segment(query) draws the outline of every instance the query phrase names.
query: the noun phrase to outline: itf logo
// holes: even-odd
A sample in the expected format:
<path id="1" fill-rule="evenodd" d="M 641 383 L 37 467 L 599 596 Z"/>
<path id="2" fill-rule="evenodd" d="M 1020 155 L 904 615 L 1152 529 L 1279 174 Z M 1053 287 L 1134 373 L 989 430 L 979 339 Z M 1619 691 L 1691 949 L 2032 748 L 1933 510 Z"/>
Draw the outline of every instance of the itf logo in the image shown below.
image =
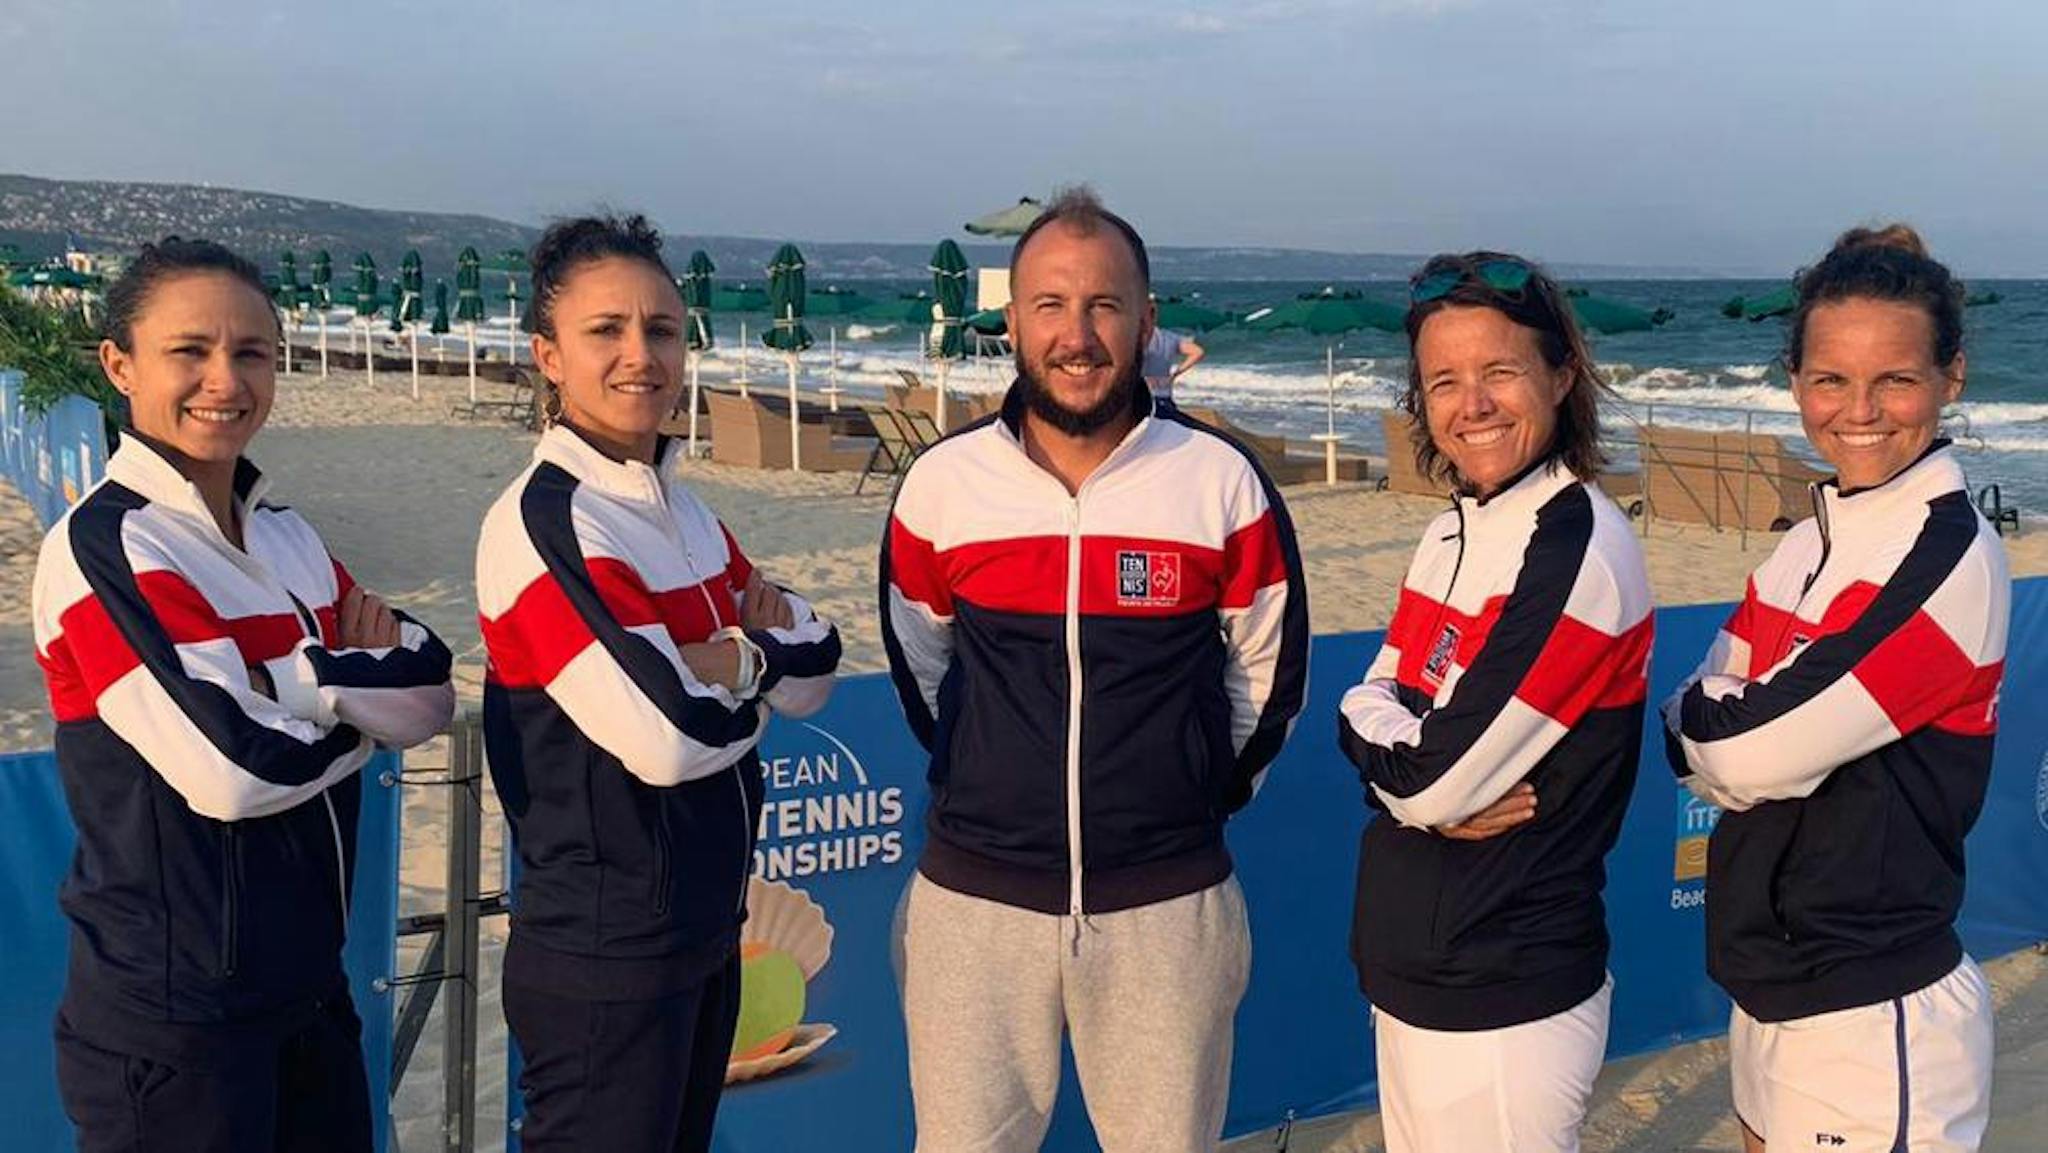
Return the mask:
<path id="1" fill-rule="evenodd" d="M 1720 808 L 1695 796 L 1681 785 L 1676 789 L 1676 819 L 1673 881 L 1677 883 L 1672 892 L 1673 909 L 1704 905 L 1703 883 L 1708 871 L 1708 845 L 1710 836 L 1722 812 Z"/>
<path id="2" fill-rule="evenodd" d="M 1181 599 L 1181 557 L 1179 553 L 1121 550 L 1116 553 L 1118 605 L 1125 606 L 1170 607 L 1179 604 Z"/>

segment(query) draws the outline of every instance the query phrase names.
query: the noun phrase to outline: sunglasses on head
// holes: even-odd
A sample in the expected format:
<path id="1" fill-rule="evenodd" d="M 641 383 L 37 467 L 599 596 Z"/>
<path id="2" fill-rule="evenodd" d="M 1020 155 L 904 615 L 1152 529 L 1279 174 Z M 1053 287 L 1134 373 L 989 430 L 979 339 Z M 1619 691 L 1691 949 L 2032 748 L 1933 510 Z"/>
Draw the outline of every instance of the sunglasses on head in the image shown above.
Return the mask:
<path id="1" fill-rule="evenodd" d="M 1441 299 L 1463 284 L 1473 283 L 1518 301 L 1522 299 L 1535 271 L 1520 259 L 1499 257 L 1476 261 L 1458 258 L 1435 262 L 1438 266 L 1435 271 L 1427 271 L 1411 282 L 1411 304 L 1421 305 Z"/>

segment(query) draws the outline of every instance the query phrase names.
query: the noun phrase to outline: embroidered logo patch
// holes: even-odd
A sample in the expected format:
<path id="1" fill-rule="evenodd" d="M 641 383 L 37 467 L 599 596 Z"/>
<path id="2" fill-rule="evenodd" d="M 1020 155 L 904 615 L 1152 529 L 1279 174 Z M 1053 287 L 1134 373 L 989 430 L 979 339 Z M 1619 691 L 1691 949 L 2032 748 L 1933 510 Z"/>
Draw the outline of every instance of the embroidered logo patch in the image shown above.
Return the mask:
<path id="1" fill-rule="evenodd" d="M 1424 677 L 1440 685 L 1450 670 L 1461 639 L 1460 630 L 1453 624 L 1446 624 L 1431 648 L 1423 669 Z"/>
<path id="2" fill-rule="evenodd" d="M 1116 555 L 1118 604 L 1122 606 L 1172 606 L 1180 603 L 1182 593 L 1180 553 L 1127 550 L 1120 550 Z"/>

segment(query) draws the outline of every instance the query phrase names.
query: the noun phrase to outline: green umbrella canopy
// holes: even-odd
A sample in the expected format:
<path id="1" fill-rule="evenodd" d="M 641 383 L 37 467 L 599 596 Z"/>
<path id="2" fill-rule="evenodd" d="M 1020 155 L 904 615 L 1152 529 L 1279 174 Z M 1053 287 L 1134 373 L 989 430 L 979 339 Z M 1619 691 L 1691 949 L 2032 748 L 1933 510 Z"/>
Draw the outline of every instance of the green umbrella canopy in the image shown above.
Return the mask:
<path id="1" fill-rule="evenodd" d="M 1583 328 L 1605 334 L 1613 334 L 1650 331 L 1671 319 L 1675 314 L 1667 309 L 1646 310 L 1611 299 L 1593 296 L 1580 289 L 1570 289 L 1567 294 L 1577 320 Z"/>
<path id="2" fill-rule="evenodd" d="M 964 229 L 971 234 L 1000 237 L 1019 237 L 1045 210 L 1043 205 L 1035 199 L 1026 196 L 1012 206 L 982 216 L 965 224 Z"/>
<path id="3" fill-rule="evenodd" d="M 768 294 L 760 288 L 741 284 L 715 287 L 711 298 L 713 310 L 752 313 L 767 311 L 769 304 Z"/>
<path id="4" fill-rule="evenodd" d="M 942 339 L 938 349 L 928 349 L 928 355 L 949 359 L 965 356 L 965 343 L 959 322 L 966 312 L 968 264 L 958 245 L 950 239 L 944 239 L 936 246 L 927 268 L 933 274 L 934 296 L 942 311 Z"/>
<path id="5" fill-rule="evenodd" d="M 1201 332 L 1221 326 L 1230 320 L 1229 314 L 1177 297 L 1167 297 L 1156 300 L 1157 317 L 1155 322 L 1159 327 L 1178 332 Z"/>
<path id="6" fill-rule="evenodd" d="M 868 323 L 893 325 L 902 324 L 925 325 L 931 322 L 934 299 L 929 293 L 920 292 L 913 294 L 904 294 L 871 303 L 858 314 L 858 319 Z"/>
<path id="7" fill-rule="evenodd" d="M 437 277 L 434 285 L 433 296 L 434 308 L 430 324 L 430 332 L 437 335 L 450 332 L 450 321 L 448 303 L 448 285 L 445 279 Z"/>
<path id="8" fill-rule="evenodd" d="M 481 322 L 485 317 L 480 278 L 480 257 L 474 247 L 466 247 L 458 254 L 456 287 L 458 294 L 455 319 L 467 323 Z"/>
<path id="9" fill-rule="evenodd" d="M 960 321 L 965 327 L 987 336 L 1000 336 L 1006 333 L 1007 320 L 1005 310 L 1000 308 L 992 308 L 969 314 Z"/>
<path id="10" fill-rule="evenodd" d="M 405 307 L 407 296 L 402 276 L 394 276 L 390 282 L 388 296 L 390 308 L 390 329 L 394 332 L 403 332 L 405 322 Z"/>
<path id="11" fill-rule="evenodd" d="M 678 286 L 691 321 L 686 332 L 688 347 L 697 351 L 712 348 L 714 338 L 708 318 L 713 306 L 713 277 L 717 268 L 706 252 L 700 249 L 692 252 Z"/>
<path id="12" fill-rule="evenodd" d="M 419 253 L 414 249 L 405 254 L 401 264 L 401 283 L 406 295 L 403 319 L 409 323 L 417 323 L 424 315 L 424 279 L 422 262 Z"/>
<path id="13" fill-rule="evenodd" d="M 809 316 L 835 319 L 854 315 L 872 306 L 873 300 L 855 291 L 841 289 L 837 287 L 829 287 L 808 293 L 805 311 Z"/>
<path id="14" fill-rule="evenodd" d="M 368 252 L 359 254 L 353 265 L 355 278 L 354 291 L 354 303 L 356 315 L 365 318 L 375 315 L 378 310 L 379 281 L 374 260 Z"/>
<path id="15" fill-rule="evenodd" d="M 278 285 L 275 299 L 280 308 L 295 309 L 305 303 L 305 291 L 299 282 L 296 257 L 294 253 L 288 250 L 280 253 L 279 264 Z"/>
<path id="16" fill-rule="evenodd" d="M 767 269 L 769 277 L 768 302 L 772 323 L 762 334 L 763 344 L 780 351 L 793 352 L 808 348 L 814 341 L 803 323 L 807 296 L 804 259 L 795 245 L 786 242 L 776 252 Z"/>
<path id="17" fill-rule="evenodd" d="M 1298 328 L 1317 335 L 1332 336 L 1359 329 L 1373 328 L 1388 332 L 1404 332 L 1405 310 L 1386 303 L 1368 298 L 1355 291 L 1339 292 L 1327 286 L 1321 292 L 1305 294 L 1290 302 L 1253 313 L 1245 318 L 1246 326 L 1259 331 Z"/>
<path id="18" fill-rule="evenodd" d="M 332 307 L 333 301 L 331 292 L 332 274 L 332 258 L 326 249 L 316 251 L 311 264 L 311 282 L 314 305 L 323 309 Z"/>

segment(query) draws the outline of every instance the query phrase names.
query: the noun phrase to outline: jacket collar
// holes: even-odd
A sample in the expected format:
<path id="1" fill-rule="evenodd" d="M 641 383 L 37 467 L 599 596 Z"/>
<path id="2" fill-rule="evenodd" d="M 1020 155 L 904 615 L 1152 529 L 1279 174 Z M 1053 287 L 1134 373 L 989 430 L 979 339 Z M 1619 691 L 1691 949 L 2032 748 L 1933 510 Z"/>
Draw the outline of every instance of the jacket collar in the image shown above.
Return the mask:
<path id="1" fill-rule="evenodd" d="M 197 486 L 185 477 L 158 448 L 132 430 L 124 428 L 115 452 L 110 456 L 105 473 L 107 479 L 139 494 L 155 504 L 195 517 L 214 526 L 213 516 Z M 243 456 L 236 461 L 234 480 L 234 500 L 244 517 L 264 499 L 271 483 L 252 462 Z"/>
<path id="2" fill-rule="evenodd" d="M 672 438 L 664 436 L 657 441 L 657 461 L 653 466 L 640 461 L 613 461 L 566 425 L 555 424 L 543 433 L 534 451 L 534 460 L 555 464 L 568 472 L 580 482 L 623 500 L 652 505 L 665 504 L 665 485 L 672 477 L 680 457 L 678 443 Z"/>
<path id="3" fill-rule="evenodd" d="M 1461 491 L 1453 493 L 1453 499 L 1465 523 L 1473 526 L 1531 518 L 1560 491 L 1579 482 L 1575 475 L 1554 455 L 1539 459 L 1501 490 L 1483 498 Z"/>
<path id="4" fill-rule="evenodd" d="M 1837 476 L 1813 485 L 1818 508 L 1832 530 L 1858 523 L 1884 524 L 1912 523 L 1917 511 L 1937 497 L 1966 489 L 1965 477 L 1947 438 L 1937 438 L 1918 459 L 1881 484 L 1854 490 L 1843 490 Z"/>

